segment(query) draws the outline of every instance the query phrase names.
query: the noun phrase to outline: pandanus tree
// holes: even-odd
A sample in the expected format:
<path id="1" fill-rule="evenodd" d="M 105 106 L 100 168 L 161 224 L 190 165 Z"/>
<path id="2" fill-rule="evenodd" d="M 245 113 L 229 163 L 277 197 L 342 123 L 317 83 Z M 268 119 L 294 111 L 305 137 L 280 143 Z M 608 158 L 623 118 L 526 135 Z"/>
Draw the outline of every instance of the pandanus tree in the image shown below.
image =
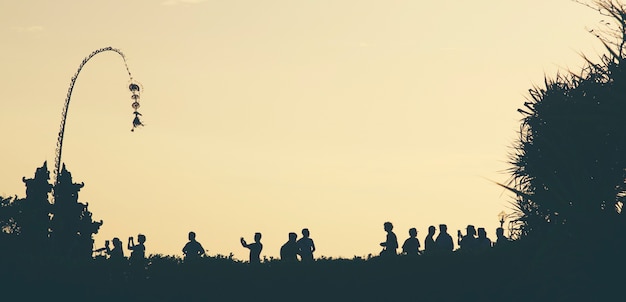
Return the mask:
<path id="1" fill-rule="evenodd" d="M 605 232 L 597 228 L 613 228 L 621 221 L 626 175 L 626 73 L 624 47 L 626 40 L 626 7 L 615 0 L 600 0 L 589 6 L 614 20 L 613 24 L 607 23 L 604 32 L 591 31 L 604 45 L 608 54 L 601 56 L 598 64 L 585 57 L 587 66 L 578 73 L 559 74 L 553 79 L 546 79 L 543 87 L 530 88 L 528 100 L 518 111 L 524 115 L 520 127 L 519 138 L 515 143 L 510 162 L 511 179 L 507 187 L 516 193 L 515 205 L 518 213 L 518 235 L 544 234 L 555 226 L 569 234 L 590 232 Z"/>

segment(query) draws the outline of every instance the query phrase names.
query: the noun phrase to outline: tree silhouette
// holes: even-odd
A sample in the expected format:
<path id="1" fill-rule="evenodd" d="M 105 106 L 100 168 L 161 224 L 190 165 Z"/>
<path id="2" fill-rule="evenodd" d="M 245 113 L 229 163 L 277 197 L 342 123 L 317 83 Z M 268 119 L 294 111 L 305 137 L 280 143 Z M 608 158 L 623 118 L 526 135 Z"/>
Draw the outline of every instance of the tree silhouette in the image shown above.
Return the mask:
<path id="1" fill-rule="evenodd" d="M 26 198 L 20 198 L 16 197 L 10 198 L 0 197 L 0 247 L 0 257 L 7 257 L 12 259 L 16 257 L 30 261 L 42 257 L 45 253 L 49 243 L 50 217 L 52 206 L 48 200 L 49 194 L 52 190 L 52 185 L 48 182 L 50 174 L 45 161 L 42 166 L 36 169 L 33 179 L 24 177 L 22 179 L 26 187 Z"/>
<path id="2" fill-rule="evenodd" d="M 546 232 L 548 227 L 559 226 L 570 234 L 589 231 L 590 223 L 598 224 L 615 223 L 620 220 L 624 197 L 626 173 L 626 125 L 623 121 L 626 114 L 626 71 L 622 63 L 625 59 L 624 48 L 626 41 L 626 12 L 624 5 L 612 0 L 594 1 L 598 12 L 615 19 L 616 25 L 605 23 L 606 27 L 602 33 L 593 32 L 606 47 L 608 54 L 601 57 L 600 63 L 594 63 L 585 57 L 587 64 L 580 73 L 557 74 L 556 79 L 546 79 L 543 87 L 535 87 L 529 90 L 530 96 L 523 109 L 518 109 L 524 116 L 521 123 L 519 140 L 515 143 L 514 152 L 511 156 L 511 179 L 507 187 L 518 194 L 515 203 L 519 214 L 520 236 Z"/>
<path id="3" fill-rule="evenodd" d="M 7 238 L 7 236 L 16 236 L 19 231 L 19 227 L 16 220 L 18 209 L 17 205 L 16 198 L 10 197 L 5 198 L 5 197 L 0 196 L 0 236 L 0 240 Z"/>

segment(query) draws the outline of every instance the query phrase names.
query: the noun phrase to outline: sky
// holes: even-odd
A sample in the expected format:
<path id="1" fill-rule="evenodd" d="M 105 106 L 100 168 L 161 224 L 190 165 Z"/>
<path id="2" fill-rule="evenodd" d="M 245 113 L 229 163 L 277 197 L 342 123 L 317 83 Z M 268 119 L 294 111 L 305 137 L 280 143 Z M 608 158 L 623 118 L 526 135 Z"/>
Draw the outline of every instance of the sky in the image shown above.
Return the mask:
<path id="1" fill-rule="evenodd" d="M 523 116 L 515 110 L 522 107 L 530 89 L 558 72 L 579 71 L 584 64 L 582 53 L 593 59 L 604 53 L 602 46 L 587 30 L 599 27 L 603 17 L 593 10 L 569 0 L 480 1 L 270 0 L 130 0 L 90 1 L 0 0 L 0 131 L 3 143 L 0 159 L 0 196 L 26 196 L 22 177 L 31 178 L 45 160 L 52 171 L 62 109 L 70 81 L 84 57 L 99 48 L 111 46 L 124 52 L 133 78 L 143 85 L 140 110 L 145 126 L 133 132 L 129 79 L 120 55 L 111 51 L 98 54 L 85 65 L 74 88 L 68 113 L 62 159 L 76 182 L 85 182 L 78 201 L 87 202 L 95 220 L 103 220 L 94 248 L 104 246 L 104 240 L 145 234 L 147 254 L 181 255 L 189 231 L 194 231 L 209 255 L 233 253 L 235 258 L 247 261 L 248 251 L 238 243 L 241 236 L 252 242 L 255 231 L 263 233 L 263 255 L 276 258 L 289 233 L 309 228 L 317 249 L 315 257 L 352 257 L 379 253 L 385 237 L 383 222 L 392 221 L 401 246 L 410 228 L 416 227 L 422 244 L 429 225 L 447 224 L 451 235 L 470 224 L 487 229 L 488 236 L 494 240 L 500 211 L 511 213 L 512 196 L 494 183 L 508 181 L 508 161 Z"/>

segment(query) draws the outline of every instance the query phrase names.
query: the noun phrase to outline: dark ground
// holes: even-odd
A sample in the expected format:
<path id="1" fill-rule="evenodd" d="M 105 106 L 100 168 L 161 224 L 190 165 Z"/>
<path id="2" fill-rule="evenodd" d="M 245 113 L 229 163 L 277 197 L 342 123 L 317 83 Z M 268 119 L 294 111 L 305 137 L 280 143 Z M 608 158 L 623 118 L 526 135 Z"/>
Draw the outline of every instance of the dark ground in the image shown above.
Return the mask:
<path id="1" fill-rule="evenodd" d="M 24 256 L 14 255 L 1 257 L 0 301 L 251 301 L 626 301 L 621 288 L 625 280 L 622 248 L 608 248 L 595 251 L 567 244 L 515 242 L 508 246 L 470 254 L 457 252 L 444 255 L 403 256 L 390 259 L 376 257 L 369 259 L 320 259 L 313 263 L 286 263 L 273 260 L 255 266 L 231 260 L 225 257 L 206 257 L 194 263 L 183 263 L 177 258 L 160 255 L 149 257 L 146 271 L 132 272 L 125 263 L 121 266 L 102 258 L 80 263 L 72 263 L 65 261 L 35 261 Z"/>

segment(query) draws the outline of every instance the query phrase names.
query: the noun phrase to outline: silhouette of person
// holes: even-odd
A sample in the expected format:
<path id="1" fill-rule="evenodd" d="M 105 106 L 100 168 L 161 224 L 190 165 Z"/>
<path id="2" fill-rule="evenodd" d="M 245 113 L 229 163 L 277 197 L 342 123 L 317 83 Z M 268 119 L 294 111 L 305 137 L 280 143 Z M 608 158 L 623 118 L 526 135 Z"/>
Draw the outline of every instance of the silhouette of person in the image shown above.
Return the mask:
<path id="1" fill-rule="evenodd" d="M 288 241 L 283 245 L 281 246 L 280 253 L 281 260 L 290 262 L 294 262 L 298 261 L 297 254 L 298 256 L 298 244 L 296 240 L 297 236 L 298 235 L 294 232 L 290 232 Z"/>
<path id="2" fill-rule="evenodd" d="M 433 238 L 434 235 L 436 230 L 435 226 L 429 226 L 427 235 L 424 242 L 424 253 L 428 254 L 434 252 L 436 248 L 435 240 Z"/>
<path id="3" fill-rule="evenodd" d="M 385 222 L 384 225 L 384 229 L 387 233 L 386 237 L 386 241 L 379 244 L 383 247 L 383 249 L 380 254 L 382 256 L 396 256 L 397 252 L 398 244 L 396 235 L 393 232 L 393 226 L 391 222 Z"/>
<path id="4" fill-rule="evenodd" d="M 145 247 L 144 242 L 145 244 L 146 239 L 145 235 L 141 234 L 138 234 L 137 238 L 138 244 L 135 244 L 134 241 L 133 237 L 129 237 L 128 245 L 127 248 L 131 251 L 131 255 L 130 256 L 131 262 L 134 260 L 139 260 L 143 261 L 145 258 Z"/>
<path id="5" fill-rule="evenodd" d="M 110 249 L 109 240 L 105 241 L 105 246 L 106 252 L 109 256 L 109 259 L 113 261 L 119 261 L 124 259 L 123 244 L 121 240 L 116 237 L 112 239 L 113 245 L 113 249 Z"/>
<path id="6" fill-rule="evenodd" d="M 464 237 L 459 229 L 458 234 L 458 243 L 461 251 L 471 251 L 476 250 L 478 243 L 476 236 L 475 238 L 476 232 L 475 227 L 472 225 L 468 225 L 466 229 L 466 234 Z"/>
<path id="7" fill-rule="evenodd" d="M 185 260 L 194 260 L 200 258 L 200 256 L 205 255 L 205 251 L 202 245 L 195 239 L 196 235 L 195 232 L 191 231 L 188 234 L 188 236 L 189 242 L 186 243 L 182 250 L 185 256 Z"/>
<path id="8" fill-rule="evenodd" d="M 488 249 L 492 247 L 492 243 L 490 239 L 487 236 L 485 228 L 480 227 L 482 228 L 478 228 L 477 248 L 478 249 L 483 250 Z"/>
<path id="9" fill-rule="evenodd" d="M 495 243 L 494 246 L 501 246 L 505 245 L 510 242 L 509 238 L 505 237 L 504 233 L 504 229 L 500 227 L 499 226 L 496 230 L 496 234 L 497 238 Z"/>
<path id="10" fill-rule="evenodd" d="M 302 233 L 303 237 L 297 241 L 298 253 L 300 257 L 303 262 L 314 261 L 313 253 L 316 250 L 314 242 L 310 237 L 310 233 L 308 228 L 303 228 Z"/>
<path id="11" fill-rule="evenodd" d="M 419 253 L 420 243 L 417 237 L 417 232 L 416 228 L 411 228 L 410 230 L 409 228 L 409 233 L 410 237 L 405 240 L 402 247 L 402 253 L 405 255 L 418 255 Z"/>
<path id="12" fill-rule="evenodd" d="M 138 234 L 137 239 L 138 244 L 134 243 L 133 237 L 129 237 L 128 245 L 127 247 L 131 252 L 130 259 L 131 274 L 133 278 L 137 279 L 141 279 L 145 278 L 145 267 L 146 269 L 145 260 L 145 245 L 146 237 L 142 234 Z"/>
<path id="13" fill-rule="evenodd" d="M 260 241 L 262 236 L 260 232 L 256 232 L 254 236 L 255 243 L 247 244 L 244 238 L 242 237 L 241 236 L 240 241 L 243 247 L 247 248 L 250 250 L 249 257 L 249 262 L 252 264 L 259 264 L 260 262 L 260 254 L 262 250 L 263 246 L 261 242 Z"/>
<path id="14" fill-rule="evenodd" d="M 105 250 L 109 257 L 110 264 L 109 271 L 110 277 L 113 281 L 117 282 L 121 282 L 124 278 L 124 273 L 125 269 L 124 267 L 128 264 L 124 255 L 123 246 L 123 242 L 118 238 L 116 237 L 112 239 L 113 249 L 111 249 L 108 240 L 105 241 Z"/>
<path id="15" fill-rule="evenodd" d="M 439 234 L 436 239 L 435 242 L 437 249 L 437 251 L 442 252 L 452 252 L 454 248 L 454 244 L 452 238 L 447 232 L 447 225 L 445 224 L 440 224 L 439 227 Z"/>

